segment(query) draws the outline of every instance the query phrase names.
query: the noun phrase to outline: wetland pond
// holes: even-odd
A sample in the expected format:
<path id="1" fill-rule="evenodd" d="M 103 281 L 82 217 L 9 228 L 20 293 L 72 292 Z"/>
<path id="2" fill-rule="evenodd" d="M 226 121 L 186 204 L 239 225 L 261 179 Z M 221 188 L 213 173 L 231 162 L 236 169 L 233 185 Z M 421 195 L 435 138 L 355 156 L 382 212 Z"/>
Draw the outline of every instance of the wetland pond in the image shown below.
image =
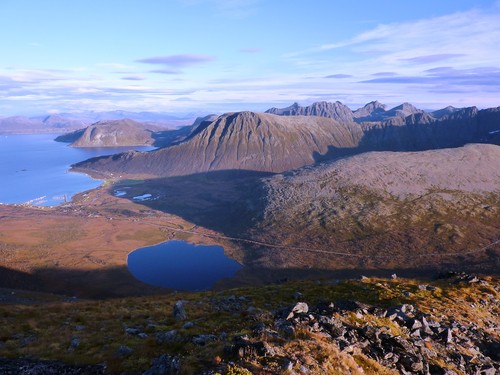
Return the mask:
<path id="1" fill-rule="evenodd" d="M 157 245 L 138 249 L 128 255 L 127 263 L 129 272 L 137 279 L 148 284 L 178 290 L 196 291 L 210 289 L 216 282 L 226 278 L 233 277 L 242 266 L 234 260 L 226 256 L 221 246 L 194 245 L 184 241 L 175 240 L 161 243 Z"/>

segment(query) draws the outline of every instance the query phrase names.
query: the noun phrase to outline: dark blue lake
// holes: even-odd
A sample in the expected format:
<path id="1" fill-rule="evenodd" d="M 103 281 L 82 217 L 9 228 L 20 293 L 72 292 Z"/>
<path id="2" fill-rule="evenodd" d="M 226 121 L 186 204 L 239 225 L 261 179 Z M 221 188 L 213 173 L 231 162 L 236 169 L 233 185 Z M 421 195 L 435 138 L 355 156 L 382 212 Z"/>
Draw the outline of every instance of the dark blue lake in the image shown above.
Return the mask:
<path id="1" fill-rule="evenodd" d="M 64 202 L 65 196 L 69 201 L 74 194 L 97 187 L 102 181 L 92 179 L 84 174 L 67 172 L 71 164 L 96 156 L 107 155 L 125 151 L 132 148 L 70 148 L 67 143 L 55 142 L 54 138 L 59 134 L 38 134 L 36 135 L 0 135 L 0 203 L 24 203 L 30 201 L 35 205 L 52 206 Z M 133 147 L 133 149 L 142 151 L 154 149 L 153 147 Z"/>
<path id="2" fill-rule="evenodd" d="M 129 270 L 134 277 L 141 281 L 151 285 L 175 289 L 192 291 L 209 289 L 219 280 L 232 277 L 242 266 L 237 262 L 224 255 L 223 247 L 217 246 L 195 245 L 182 241 L 168 241 L 157 245 L 138 249 L 130 253 L 127 261 Z"/>

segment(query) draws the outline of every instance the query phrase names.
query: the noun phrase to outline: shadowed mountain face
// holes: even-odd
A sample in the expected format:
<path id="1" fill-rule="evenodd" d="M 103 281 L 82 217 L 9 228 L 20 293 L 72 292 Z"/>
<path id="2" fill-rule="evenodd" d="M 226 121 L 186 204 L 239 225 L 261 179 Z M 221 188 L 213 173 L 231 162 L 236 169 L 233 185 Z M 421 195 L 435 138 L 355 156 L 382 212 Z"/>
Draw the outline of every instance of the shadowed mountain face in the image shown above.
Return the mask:
<path id="1" fill-rule="evenodd" d="M 499 245 L 483 248 L 500 238 L 500 170 L 500 145 L 474 144 L 459 148 L 414 152 L 371 152 L 275 175 L 244 171 L 218 171 L 182 176 L 157 178 L 131 184 L 126 180 L 111 188 L 126 191 L 124 200 L 150 193 L 153 199 L 140 202 L 145 206 L 181 217 L 194 224 L 240 240 L 233 242 L 242 246 L 240 260 L 249 268 L 262 268 L 308 270 L 401 270 L 434 271 L 463 270 L 498 273 L 500 263 Z"/>
<path id="2" fill-rule="evenodd" d="M 500 238 L 500 146 L 473 144 L 458 148 L 405 153 L 396 152 L 371 152 L 270 177 L 263 180 L 262 197 L 258 200 L 265 203 L 259 222 L 252 231 L 253 235 L 263 241 L 284 244 L 291 248 L 301 248 L 294 256 L 282 255 L 281 261 L 289 267 L 298 267 L 301 263 L 314 268 L 359 268 L 424 267 L 429 268 L 464 267 L 478 262 L 491 272 L 497 272 L 500 261 L 499 244 L 483 249 Z"/>
<path id="3" fill-rule="evenodd" d="M 112 172 L 128 174 L 146 174 L 160 176 L 172 176 L 219 170 L 238 169 L 265 172 L 279 172 L 304 166 L 315 162 L 314 156 L 327 153 L 331 147 L 338 149 L 340 154 L 349 152 L 349 150 L 357 147 L 362 137 L 361 127 L 354 123 L 342 124 L 332 119 L 313 116 L 300 116 L 288 117 L 248 112 L 224 114 L 215 120 L 202 122 L 186 140 L 176 145 L 146 153 L 130 152 L 109 157 L 92 159 L 75 165 L 73 169 L 86 172 Z"/>

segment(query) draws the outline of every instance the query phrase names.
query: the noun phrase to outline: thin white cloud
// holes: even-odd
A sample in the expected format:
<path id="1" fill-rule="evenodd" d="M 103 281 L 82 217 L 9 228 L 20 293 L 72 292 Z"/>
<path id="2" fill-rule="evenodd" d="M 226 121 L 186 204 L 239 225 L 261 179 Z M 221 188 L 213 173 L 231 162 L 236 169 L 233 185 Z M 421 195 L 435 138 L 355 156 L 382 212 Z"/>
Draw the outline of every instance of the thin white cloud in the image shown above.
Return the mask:
<path id="1" fill-rule="evenodd" d="M 455 59 L 457 64 L 465 65 L 493 65 L 500 60 L 500 49 L 496 46 L 500 36 L 500 11 L 488 12 L 480 10 L 463 11 L 448 15 L 410 22 L 383 24 L 348 39 L 318 46 L 305 51 L 288 54 L 289 58 L 307 55 L 311 56 L 349 52 L 354 55 L 353 60 L 363 63 L 374 62 L 395 66 L 401 68 L 405 60 L 408 64 L 431 63 L 443 59 Z"/>

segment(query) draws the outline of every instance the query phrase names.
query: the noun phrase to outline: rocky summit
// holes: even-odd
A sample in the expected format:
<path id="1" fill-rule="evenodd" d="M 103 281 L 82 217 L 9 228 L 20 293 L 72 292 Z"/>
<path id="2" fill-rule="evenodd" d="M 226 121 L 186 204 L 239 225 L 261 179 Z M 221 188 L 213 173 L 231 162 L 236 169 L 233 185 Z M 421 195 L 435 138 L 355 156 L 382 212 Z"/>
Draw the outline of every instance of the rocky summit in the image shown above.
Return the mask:
<path id="1" fill-rule="evenodd" d="M 173 176 L 220 170 L 231 170 L 236 169 L 257 171 L 280 172 L 314 163 L 316 158 L 327 153 L 330 146 L 347 152 L 359 144 L 362 134 L 361 126 L 354 123 L 343 124 L 328 118 L 309 116 L 288 117 L 249 112 L 223 114 L 213 121 L 203 121 L 187 139 L 178 144 L 147 153 L 130 153 L 95 159 L 76 164 L 73 169 L 90 173 L 101 172 L 113 172 L 127 174 L 146 174 L 160 176 Z"/>

